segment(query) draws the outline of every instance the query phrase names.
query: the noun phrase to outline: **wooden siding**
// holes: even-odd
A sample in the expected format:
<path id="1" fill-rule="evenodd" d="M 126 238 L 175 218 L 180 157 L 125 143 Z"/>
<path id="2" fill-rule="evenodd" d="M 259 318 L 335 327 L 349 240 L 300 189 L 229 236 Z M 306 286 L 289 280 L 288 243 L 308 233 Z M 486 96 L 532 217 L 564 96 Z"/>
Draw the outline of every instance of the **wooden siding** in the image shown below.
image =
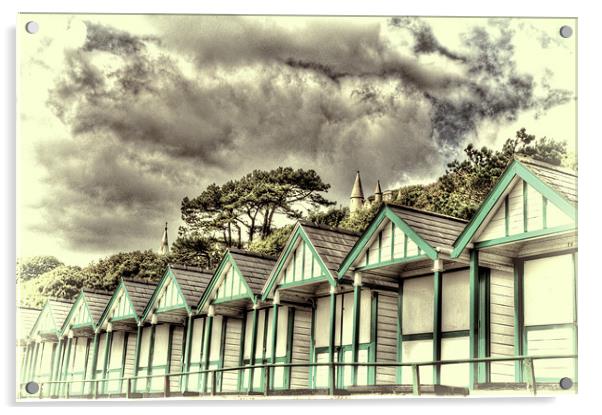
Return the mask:
<path id="1" fill-rule="evenodd" d="M 311 322 L 311 311 L 303 309 L 296 309 L 294 314 L 293 333 L 293 338 L 291 354 L 291 363 L 310 363 Z M 290 379 L 291 379 L 290 385 L 291 389 L 305 389 L 309 387 L 309 367 L 295 367 L 291 369 Z"/>
<path id="2" fill-rule="evenodd" d="M 379 293 L 378 300 L 377 314 L 378 316 L 377 321 L 376 357 L 376 361 L 381 362 L 395 362 L 397 358 L 397 336 L 398 296 L 387 293 Z M 378 367 L 376 370 L 376 384 L 392 384 L 396 383 L 396 369 L 393 367 Z"/>
<path id="3" fill-rule="evenodd" d="M 162 288 L 162 291 L 159 295 L 156 303 L 157 307 L 157 311 L 168 309 L 175 307 L 182 306 L 186 306 L 186 303 L 173 277 L 171 277 Z"/>
<path id="4" fill-rule="evenodd" d="M 122 382 L 116 379 L 122 378 L 123 362 L 123 355 L 125 347 L 125 333 L 121 331 L 113 332 L 109 352 L 109 359 L 107 367 L 107 379 L 109 379 L 106 386 L 108 393 L 120 393 L 122 389 Z"/>
<path id="5" fill-rule="evenodd" d="M 469 330 L 470 293 L 469 286 L 469 270 L 462 270 L 460 271 L 444 272 L 442 275 L 442 332 L 465 330 Z"/>
<path id="6" fill-rule="evenodd" d="M 434 296 L 434 286 L 433 275 L 403 280 L 402 333 L 406 335 L 426 333 L 433 333 L 434 306 L 433 300 Z"/>
<path id="7" fill-rule="evenodd" d="M 75 325 L 93 323 L 92 319 L 89 312 L 83 295 L 81 295 L 73 311 L 71 318 L 69 322 L 67 322 L 66 327 Z"/>
<path id="8" fill-rule="evenodd" d="M 220 277 L 221 279 L 214 302 L 218 302 L 234 298 L 238 298 L 242 296 L 247 296 L 251 298 L 252 294 L 243 279 L 241 275 L 237 272 L 232 264 L 228 264 L 222 271 Z"/>
<path id="9" fill-rule="evenodd" d="M 190 357 L 189 371 L 193 372 L 201 370 L 203 358 L 202 356 L 204 339 L 203 332 L 204 332 L 205 318 L 197 318 L 193 320 L 192 331 Z M 192 391 L 199 391 L 200 380 L 201 376 L 198 374 L 191 374 L 188 378 L 187 390 Z"/>
<path id="10" fill-rule="evenodd" d="M 416 242 L 411 239 L 398 227 L 388 219 L 385 219 L 369 243 L 365 253 L 359 257 L 354 264 L 359 267 L 378 264 L 384 262 L 412 257 L 420 255 L 421 251 Z"/>
<path id="11" fill-rule="evenodd" d="M 242 319 L 228 318 L 226 322 L 226 328 L 223 354 L 224 358 L 223 367 L 232 367 L 239 366 L 241 353 L 240 340 L 242 333 Z M 222 387 L 222 391 L 227 392 L 233 392 L 238 390 L 239 371 L 228 371 L 223 373 Z"/>
<path id="12" fill-rule="evenodd" d="M 120 288 L 120 292 L 116 295 L 118 296 L 114 302 L 109 312 L 109 319 L 118 319 L 123 317 L 127 317 L 134 316 L 135 312 L 128 298 L 125 290 L 122 285 Z"/>
<path id="13" fill-rule="evenodd" d="M 562 354 L 572 354 L 576 353 L 575 346 L 575 335 L 573 327 L 559 327 L 555 328 L 550 328 L 534 330 L 527 329 L 527 354 L 535 356 Z M 534 362 L 536 380 L 544 382 L 557 382 L 563 377 L 568 377 L 574 380 L 576 371 L 575 364 L 573 359 L 556 359 L 552 360 L 539 360 Z"/>
<path id="14" fill-rule="evenodd" d="M 490 277 L 490 356 L 497 357 L 514 356 L 514 277 L 512 273 L 495 270 L 490 270 Z M 512 382 L 515 378 L 515 362 L 494 362 L 490 364 L 490 376 L 492 382 Z"/>
<path id="15" fill-rule="evenodd" d="M 136 343 L 136 339 L 137 337 L 136 332 L 131 332 L 128 337 L 126 347 L 126 353 L 124 371 L 124 377 L 129 377 L 134 376 L 135 355 Z"/>
<path id="16" fill-rule="evenodd" d="M 315 278 L 325 278 L 326 276 L 323 272 L 318 259 L 313 254 L 306 241 L 299 237 L 299 241 L 293 253 L 290 255 L 284 270 L 281 274 L 280 285 L 285 285 L 298 282 L 311 280 Z"/>
<path id="17" fill-rule="evenodd" d="M 172 327 L 170 350 L 169 371 L 171 373 L 177 373 L 182 371 L 183 354 L 184 328 L 185 327 L 179 326 Z M 181 376 L 170 376 L 170 390 L 176 392 L 180 390 L 181 380 Z"/>

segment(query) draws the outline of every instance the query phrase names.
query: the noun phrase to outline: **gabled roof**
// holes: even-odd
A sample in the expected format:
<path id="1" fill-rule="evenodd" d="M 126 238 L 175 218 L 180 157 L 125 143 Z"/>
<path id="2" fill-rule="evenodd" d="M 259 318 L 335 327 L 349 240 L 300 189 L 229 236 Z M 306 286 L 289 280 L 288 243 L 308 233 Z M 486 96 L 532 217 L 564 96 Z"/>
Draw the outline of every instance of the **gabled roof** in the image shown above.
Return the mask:
<path id="1" fill-rule="evenodd" d="M 220 287 L 221 282 L 225 277 L 224 273 L 229 264 L 233 264 L 231 268 L 235 273 L 233 278 L 240 278 L 246 296 L 255 303 L 257 300 L 266 281 L 276 262 L 274 257 L 234 248 L 229 248 L 224 254 L 220 262 L 200 300 L 196 312 L 200 312 L 208 303 L 214 292 L 218 292 Z"/>
<path id="2" fill-rule="evenodd" d="M 30 334 L 33 327 L 41 311 L 41 309 L 31 307 L 19 306 L 17 308 L 17 325 L 16 330 L 18 339 L 26 338 Z"/>
<path id="3" fill-rule="evenodd" d="M 508 166 L 464 230 L 455 241 L 452 257 L 459 256 L 475 235 L 487 217 L 491 213 L 515 178 L 518 177 L 535 189 L 571 218 L 576 220 L 577 192 L 577 178 L 576 173 L 564 168 L 527 158 L 516 157 Z"/>
<path id="4" fill-rule="evenodd" d="M 147 305 L 153 294 L 157 284 L 154 283 L 136 279 L 123 279 L 123 283 L 126 289 L 135 311 L 138 317 L 142 316 Z"/>
<path id="5" fill-rule="evenodd" d="M 253 294 L 260 295 L 261 291 L 275 264 L 276 260 L 274 257 L 260 254 L 249 251 L 232 248 L 230 248 L 229 252 L 235 262 L 241 274 L 247 283 Z"/>
<path id="6" fill-rule="evenodd" d="M 176 264 L 170 264 L 169 267 L 171 270 L 179 285 L 189 307 L 193 309 L 197 306 L 212 277 L 213 272 L 198 267 Z"/>
<path id="7" fill-rule="evenodd" d="M 60 333 L 64 322 L 73 304 L 73 301 L 51 298 L 46 303 L 40 312 L 31 330 L 32 335 L 35 331 L 39 332 L 38 327 L 42 320 L 49 317 L 53 325 L 52 332 L 58 336 Z"/>
<path id="8" fill-rule="evenodd" d="M 322 225 L 307 221 L 298 221 L 292 231 L 283 250 L 278 258 L 271 274 L 262 291 L 264 301 L 270 294 L 286 264 L 290 255 L 296 248 L 298 240 L 306 238 L 317 255 L 330 274 L 328 278 L 332 284 L 336 284 L 337 272 L 341 263 L 349 251 L 355 244 L 359 237 L 359 233 L 354 232 Z M 311 277 L 308 281 L 312 281 Z"/>
<path id="9" fill-rule="evenodd" d="M 107 305 L 111 298 L 112 293 L 105 291 L 96 290 L 88 289 L 84 289 L 83 292 L 92 318 L 93 318 L 95 325 L 97 325 Z"/>
<path id="10" fill-rule="evenodd" d="M 368 248 L 368 244 L 379 231 L 383 222 L 387 219 L 394 223 L 418 245 L 424 256 L 433 259 L 437 259 L 439 249 L 451 251 L 453 242 L 462 231 L 467 222 L 458 218 L 422 210 L 390 202 L 384 202 L 374 218 L 342 262 L 338 271 L 339 279 L 347 273 L 363 251 Z"/>

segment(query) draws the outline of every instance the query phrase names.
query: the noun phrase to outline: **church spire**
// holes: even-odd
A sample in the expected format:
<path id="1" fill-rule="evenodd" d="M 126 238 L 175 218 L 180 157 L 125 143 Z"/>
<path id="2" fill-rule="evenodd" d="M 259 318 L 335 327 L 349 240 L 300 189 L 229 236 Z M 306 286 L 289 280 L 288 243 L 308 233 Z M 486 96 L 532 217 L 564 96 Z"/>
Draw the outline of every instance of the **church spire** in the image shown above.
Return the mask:
<path id="1" fill-rule="evenodd" d="M 351 193 L 350 200 L 350 213 L 354 213 L 362 208 L 364 204 L 364 196 L 362 187 L 360 173 L 358 169 L 356 176 L 354 185 Z"/>
<path id="2" fill-rule="evenodd" d="M 167 228 L 168 223 L 166 221 L 164 231 L 161 242 L 161 246 L 159 252 L 162 255 L 166 255 L 169 253 L 168 234 L 168 226 Z"/>
<path id="3" fill-rule="evenodd" d="M 380 182 L 378 179 L 377 182 L 374 192 L 374 202 L 377 203 L 381 203 L 383 200 L 383 194 L 381 189 Z"/>

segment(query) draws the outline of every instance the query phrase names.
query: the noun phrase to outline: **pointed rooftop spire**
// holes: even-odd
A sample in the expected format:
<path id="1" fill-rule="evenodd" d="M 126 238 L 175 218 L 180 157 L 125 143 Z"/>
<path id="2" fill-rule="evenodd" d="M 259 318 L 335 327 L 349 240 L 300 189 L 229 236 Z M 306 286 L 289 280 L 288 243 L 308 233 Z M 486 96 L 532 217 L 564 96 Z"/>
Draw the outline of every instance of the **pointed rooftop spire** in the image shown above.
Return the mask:
<path id="1" fill-rule="evenodd" d="M 360 173 L 358 169 L 356 176 L 353 188 L 351 193 L 350 200 L 350 212 L 352 213 L 362 208 L 364 203 L 364 197 L 361 180 Z"/>
<path id="2" fill-rule="evenodd" d="M 168 234 L 168 224 L 166 221 L 164 231 L 161 242 L 161 246 L 159 252 L 159 253 L 163 255 L 167 255 L 169 253 Z"/>
<path id="3" fill-rule="evenodd" d="M 378 179 L 375 187 L 374 194 L 374 202 L 377 203 L 381 203 L 383 200 L 383 194 L 381 189 L 380 182 Z"/>

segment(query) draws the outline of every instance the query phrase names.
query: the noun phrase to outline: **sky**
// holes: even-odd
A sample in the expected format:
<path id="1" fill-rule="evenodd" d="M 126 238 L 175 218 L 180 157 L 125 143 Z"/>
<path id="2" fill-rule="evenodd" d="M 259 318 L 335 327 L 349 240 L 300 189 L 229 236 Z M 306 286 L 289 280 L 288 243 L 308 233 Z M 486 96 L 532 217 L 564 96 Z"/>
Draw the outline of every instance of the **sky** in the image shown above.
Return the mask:
<path id="1" fill-rule="evenodd" d="M 159 249 L 164 223 L 169 221 L 170 239 L 175 239 L 180 220 L 180 204 L 183 196 L 195 197 L 208 185 L 239 177 L 255 169 L 271 169 L 281 165 L 314 170 L 332 187 L 325 196 L 346 206 L 356 170 L 360 170 L 366 194 L 370 194 L 378 178 L 385 189 L 433 181 L 444 172 L 446 163 L 460 156 L 467 143 L 497 147 L 523 126 L 532 134 L 566 141 L 570 152 L 576 153 L 576 34 L 567 39 L 558 36 L 561 25 L 577 26 L 574 19 L 516 19 L 368 17 L 99 15 L 21 14 L 17 34 L 17 256 L 54 255 L 67 264 L 81 265 L 119 251 Z M 39 23 L 39 33 L 29 34 L 22 30 L 30 19 Z"/>

